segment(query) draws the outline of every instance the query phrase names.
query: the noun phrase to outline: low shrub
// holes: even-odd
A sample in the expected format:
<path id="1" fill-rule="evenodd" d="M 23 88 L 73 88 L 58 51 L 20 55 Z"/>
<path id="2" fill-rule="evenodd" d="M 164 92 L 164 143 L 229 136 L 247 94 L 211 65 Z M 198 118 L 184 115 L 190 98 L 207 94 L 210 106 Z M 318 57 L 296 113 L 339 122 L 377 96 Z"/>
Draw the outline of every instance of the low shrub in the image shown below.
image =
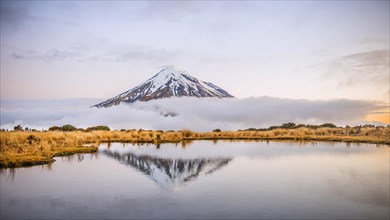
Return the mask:
<path id="1" fill-rule="evenodd" d="M 193 134 L 193 132 L 187 129 L 181 131 L 182 137 L 188 138 L 189 137 Z"/>
<path id="2" fill-rule="evenodd" d="M 55 126 L 50 127 L 48 130 L 51 131 L 61 131 L 61 127 Z"/>
<path id="3" fill-rule="evenodd" d="M 14 130 L 17 131 L 23 131 L 23 127 L 20 125 L 18 125 L 14 127 Z"/>
<path id="4" fill-rule="evenodd" d="M 67 125 L 63 125 L 61 128 L 61 131 L 74 131 L 78 129 L 72 125 L 68 124 L 65 124 Z"/>
<path id="5" fill-rule="evenodd" d="M 110 131 L 110 128 L 108 126 L 104 126 L 100 125 L 100 126 L 89 127 L 85 130 L 86 132 L 93 131 L 101 130 L 102 131 Z M 125 131 L 124 128 L 123 130 Z"/>

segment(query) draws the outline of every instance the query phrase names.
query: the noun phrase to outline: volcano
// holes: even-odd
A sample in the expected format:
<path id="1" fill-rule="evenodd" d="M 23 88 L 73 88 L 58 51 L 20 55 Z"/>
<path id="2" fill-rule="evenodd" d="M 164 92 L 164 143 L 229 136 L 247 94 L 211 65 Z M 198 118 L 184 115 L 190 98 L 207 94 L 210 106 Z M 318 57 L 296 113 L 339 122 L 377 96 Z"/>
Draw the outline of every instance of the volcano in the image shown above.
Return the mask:
<path id="1" fill-rule="evenodd" d="M 109 107 L 123 103 L 130 104 L 139 101 L 147 101 L 157 99 L 173 97 L 196 97 L 200 98 L 204 97 L 231 98 L 233 96 L 223 89 L 209 82 L 202 81 L 188 74 L 185 70 L 181 70 L 173 66 L 170 66 L 163 69 L 156 74 L 154 76 L 143 83 L 135 87 L 103 102 L 95 105 L 92 107 Z"/>

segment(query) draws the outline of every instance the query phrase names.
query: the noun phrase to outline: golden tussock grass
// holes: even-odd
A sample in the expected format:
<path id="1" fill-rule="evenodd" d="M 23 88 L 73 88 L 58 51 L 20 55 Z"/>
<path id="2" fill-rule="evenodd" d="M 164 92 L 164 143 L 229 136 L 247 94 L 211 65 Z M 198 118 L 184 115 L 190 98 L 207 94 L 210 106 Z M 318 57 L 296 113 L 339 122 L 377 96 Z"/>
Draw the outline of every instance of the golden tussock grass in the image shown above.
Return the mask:
<path id="1" fill-rule="evenodd" d="M 183 141 L 200 140 L 222 140 L 226 139 L 233 140 L 308 140 L 331 141 L 362 142 L 384 144 L 390 144 L 390 127 L 364 127 L 342 128 L 317 128 L 299 127 L 301 128 L 287 129 L 280 128 L 268 130 L 222 131 L 217 129 L 213 132 L 194 132 L 189 130 L 175 131 L 154 131 L 142 130 L 102 131 L 92 131 L 88 132 L 78 131 L 67 132 L 55 131 L 47 131 L 43 132 L 35 131 L 30 132 L 20 131 L 14 131 L 10 132 L 0 131 L 0 167 L 13 167 L 28 166 L 47 163 L 54 161 L 53 157 L 69 155 L 76 153 L 89 153 L 97 151 L 99 143 L 106 142 L 152 143 L 175 143 Z"/>

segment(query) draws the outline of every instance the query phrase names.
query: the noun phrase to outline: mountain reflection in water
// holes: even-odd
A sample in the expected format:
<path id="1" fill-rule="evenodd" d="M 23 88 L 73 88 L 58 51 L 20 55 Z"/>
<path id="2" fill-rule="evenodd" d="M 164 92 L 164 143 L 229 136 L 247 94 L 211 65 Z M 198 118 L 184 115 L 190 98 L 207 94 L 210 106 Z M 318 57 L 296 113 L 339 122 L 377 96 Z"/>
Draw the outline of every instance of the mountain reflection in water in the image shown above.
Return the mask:
<path id="1" fill-rule="evenodd" d="M 55 157 L 56 161 L 50 165 L 0 170 L 0 219 L 184 219 L 377 219 L 389 219 L 389 147 L 385 145 L 359 144 L 349 144 L 338 142 L 310 142 L 276 141 L 265 142 L 195 141 L 191 144 L 181 143 L 164 143 L 159 147 L 152 144 L 114 143 L 100 143 L 98 152 L 94 154 L 78 154 L 66 157 Z"/>
<path id="2" fill-rule="evenodd" d="M 109 148 L 102 151 L 100 151 L 109 157 L 121 162 L 138 170 L 145 174 L 159 185 L 163 189 L 172 190 L 184 185 L 188 182 L 196 180 L 199 176 L 211 174 L 225 166 L 233 159 L 231 158 L 201 158 L 191 159 L 173 158 L 175 159 L 167 158 L 162 158 L 154 156 L 144 155 L 139 155 L 129 152 L 123 153 L 112 151 Z"/>

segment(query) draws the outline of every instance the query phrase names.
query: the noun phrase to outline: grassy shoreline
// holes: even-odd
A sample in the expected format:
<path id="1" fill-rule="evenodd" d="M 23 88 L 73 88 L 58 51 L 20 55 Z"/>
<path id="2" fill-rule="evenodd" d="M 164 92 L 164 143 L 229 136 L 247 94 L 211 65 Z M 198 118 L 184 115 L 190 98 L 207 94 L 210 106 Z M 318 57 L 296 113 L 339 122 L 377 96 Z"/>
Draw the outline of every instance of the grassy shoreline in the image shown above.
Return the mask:
<path id="1" fill-rule="evenodd" d="M 231 140 L 235 141 L 250 140 L 276 140 L 335 141 L 364 143 L 383 144 L 390 145 L 390 127 L 384 127 L 337 128 L 311 128 L 303 127 L 299 128 L 288 129 L 282 128 L 270 130 L 219 131 L 209 132 L 194 132 L 189 130 L 175 131 L 126 130 L 116 131 L 88 131 L 90 132 L 76 131 L 67 132 L 59 131 L 14 131 L 8 132 L 4 131 L 0 131 L 0 168 L 9 168 L 38 165 L 54 162 L 54 157 L 70 155 L 78 153 L 90 153 L 97 152 L 99 144 L 105 142 L 149 143 L 157 144 L 166 143 L 176 143 L 184 141 L 205 140 Z"/>

